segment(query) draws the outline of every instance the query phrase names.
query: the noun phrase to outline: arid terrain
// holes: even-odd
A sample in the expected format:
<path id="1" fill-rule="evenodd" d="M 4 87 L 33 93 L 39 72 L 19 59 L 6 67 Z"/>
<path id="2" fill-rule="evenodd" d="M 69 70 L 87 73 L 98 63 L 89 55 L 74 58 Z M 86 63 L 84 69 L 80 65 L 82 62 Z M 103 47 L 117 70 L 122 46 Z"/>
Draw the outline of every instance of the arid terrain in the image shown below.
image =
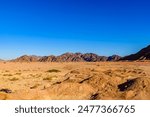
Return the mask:
<path id="1" fill-rule="evenodd" d="M 0 99 L 3 100 L 57 100 L 61 99 L 80 100 L 119 100 L 123 99 L 132 100 L 141 100 L 150 99 L 150 62 L 59 62 L 55 63 L 51 62 L 0 62 Z"/>

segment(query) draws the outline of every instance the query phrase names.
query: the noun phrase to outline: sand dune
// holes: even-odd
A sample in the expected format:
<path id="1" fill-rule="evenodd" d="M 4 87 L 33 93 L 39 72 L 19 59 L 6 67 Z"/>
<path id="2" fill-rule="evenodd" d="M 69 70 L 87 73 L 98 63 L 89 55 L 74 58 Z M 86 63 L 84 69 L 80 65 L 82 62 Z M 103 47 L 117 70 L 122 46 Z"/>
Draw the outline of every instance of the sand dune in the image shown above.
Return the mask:
<path id="1" fill-rule="evenodd" d="M 81 62 L 59 63 L 49 63 L 45 62 L 45 63 L 36 62 L 30 63 L 0 62 L 0 100 L 12 100 L 16 99 L 27 100 L 33 100 L 37 99 L 44 100 L 67 99 L 76 100 L 74 99 L 81 100 L 85 99 L 88 100 L 103 100 L 108 99 L 118 100 L 123 99 L 132 100 L 136 99 L 136 100 L 140 99 L 141 100 L 150 99 L 150 62 L 97 62 L 93 63 Z"/>

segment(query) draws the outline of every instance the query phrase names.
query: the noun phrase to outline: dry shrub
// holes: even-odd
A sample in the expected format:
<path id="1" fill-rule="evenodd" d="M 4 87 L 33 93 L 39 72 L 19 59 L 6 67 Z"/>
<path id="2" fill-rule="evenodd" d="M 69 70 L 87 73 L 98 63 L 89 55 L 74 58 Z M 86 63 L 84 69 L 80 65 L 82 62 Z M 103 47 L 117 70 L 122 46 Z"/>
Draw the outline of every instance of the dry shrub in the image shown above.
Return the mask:
<path id="1" fill-rule="evenodd" d="M 12 81 L 16 81 L 20 79 L 15 77 L 8 80 Z"/>
<path id="2" fill-rule="evenodd" d="M 50 81 L 54 78 L 57 78 L 57 76 L 48 76 L 42 79 L 46 81 Z"/>
<path id="3" fill-rule="evenodd" d="M 52 69 L 47 71 L 47 72 L 52 73 L 54 72 L 57 73 L 62 71 L 56 69 Z"/>

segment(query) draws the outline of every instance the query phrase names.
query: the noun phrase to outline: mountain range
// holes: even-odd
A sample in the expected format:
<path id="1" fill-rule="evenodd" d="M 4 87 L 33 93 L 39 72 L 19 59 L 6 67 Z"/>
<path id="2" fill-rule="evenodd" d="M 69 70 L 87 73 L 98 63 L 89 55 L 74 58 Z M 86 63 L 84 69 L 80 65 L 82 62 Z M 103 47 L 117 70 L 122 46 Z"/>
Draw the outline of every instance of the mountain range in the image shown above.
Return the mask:
<path id="1" fill-rule="evenodd" d="M 40 56 L 42 57 L 36 56 L 32 56 L 24 55 L 20 57 L 10 61 L 14 62 L 92 62 L 107 61 L 116 61 L 120 59 L 121 57 L 117 55 L 109 56 L 111 57 L 100 56 L 96 54 L 92 53 L 88 53 L 84 54 L 80 53 L 65 53 L 59 56 L 49 55 L 51 56 Z"/>
<path id="2" fill-rule="evenodd" d="M 113 55 L 108 57 L 104 56 L 100 56 L 96 54 L 92 53 L 84 53 L 86 54 L 78 53 L 65 53 L 59 56 L 49 55 L 51 56 L 37 56 L 33 55 L 29 56 L 30 55 L 24 55 L 15 59 L 9 61 L 14 62 L 92 62 L 109 61 L 128 61 L 145 60 L 150 60 L 150 45 L 142 49 L 138 52 L 134 54 L 129 55 L 124 57 L 122 57 L 118 55 Z M 0 61 L 4 61 L 2 60 L 0 59 Z"/>

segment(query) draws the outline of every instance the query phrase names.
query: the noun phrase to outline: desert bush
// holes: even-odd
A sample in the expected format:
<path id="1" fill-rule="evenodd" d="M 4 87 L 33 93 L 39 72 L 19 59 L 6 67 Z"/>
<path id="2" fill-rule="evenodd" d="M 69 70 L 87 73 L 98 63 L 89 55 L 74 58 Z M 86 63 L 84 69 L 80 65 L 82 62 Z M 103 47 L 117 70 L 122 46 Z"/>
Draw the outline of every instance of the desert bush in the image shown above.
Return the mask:
<path id="1" fill-rule="evenodd" d="M 54 78 L 57 78 L 57 76 L 48 76 L 42 79 L 46 81 L 50 81 Z"/>
<path id="2" fill-rule="evenodd" d="M 32 77 L 36 77 L 36 74 L 28 74 Z"/>
<path id="3" fill-rule="evenodd" d="M 3 74 L 3 76 L 14 76 L 11 74 Z"/>
<path id="4" fill-rule="evenodd" d="M 30 87 L 30 89 L 34 89 L 38 87 L 39 86 L 41 85 L 39 84 L 35 84 L 34 86 Z"/>
<path id="5" fill-rule="evenodd" d="M 8 80 L 12 81 L 15 81 L 19 80 L 19 79 L 15 77 Z"/>
<path id="6" fill-rule="evenodd" d="M 54 73 L 61 72 L 61 71 L 56 69 L 52 69 L 47 71 L 47 72 L 51 73 L 56 72 Z"/>
<path id="7" fill-rule="evenodd" d="M 23 73 L 17 73 L 14 75 L 21 75 Z"/>
<path id="8" fill-rule="evenodd" d="M 42 74 L 36 74 L 35 77 L 37 78 L 42 77 Z"/>

